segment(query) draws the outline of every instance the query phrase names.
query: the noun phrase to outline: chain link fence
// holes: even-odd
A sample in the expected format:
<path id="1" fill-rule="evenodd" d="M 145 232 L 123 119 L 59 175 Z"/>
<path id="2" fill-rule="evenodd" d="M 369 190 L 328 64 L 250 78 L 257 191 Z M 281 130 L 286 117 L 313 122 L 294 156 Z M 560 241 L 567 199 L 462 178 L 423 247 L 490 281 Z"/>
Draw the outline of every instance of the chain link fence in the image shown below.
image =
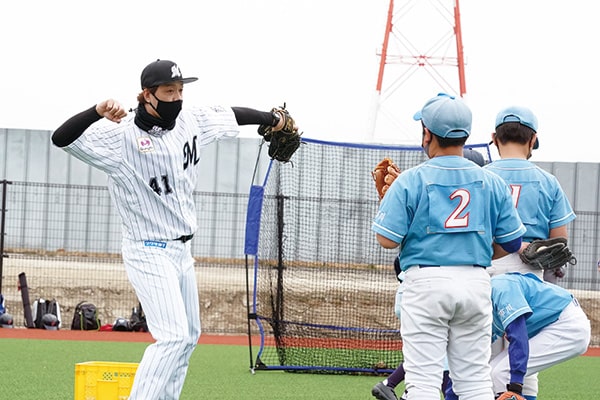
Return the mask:
<path id="1" fill-rule="evenodd" d="M 0 185 L 2 200 L 2 249 L 0 292 L 4 295 L 7 309 L 14 317 L 15 326 L 25 326 L 22 298 L 19 288 L 19 274 L 25 273 L 31 304 L 36 298 L 56 299 L 61 307 L 63 329 L 70 327 L 75 306 L 82 301 L 92 302 L 97 306 L 102 324 L 111 324 L 119 317 L 129 318 L 138 301 L 126 275 L 120 254 L 122 236 L 120 219 L 112 204 L 106 187 L 46 184 L 2 181 Z M 203 332 L 215 334 L 243 334 L 247 332 L 246 288 L 246 274 L 244 248 L 244 236 L 247 195 L 196 192 L 194 196 L 197 206 L 199 228 L 192 241 L 192 253 L 196 260 L 196 270 L 200 294 L 202 326 Z"/>
<path id="2" fill-rule="evenodd" d="M 120 255 L 121 237 L 121 222 L 112 204 L 106 187 L 15 182 L 0 181 L 1 210 L 0 249 L 3 256 L 0 260 L 0 291 L 5 297 L 7 310 L 13 315 L 16 327 L 25 325 L 21 293 L 18 287 L 20 273 L 26 273 L 31 303 L 37 298 L 55 298 L 61 306 L 63 329 L 70 327 L 74 308 L 81 301 L 93 302 L 98 307 L 102 323 L 113 323 L 117 317 L 129 318 L 138 301 L 127 279 Z M 205 334 L 247 334 L 247 286 L 246 257 L 244 253 L 245 224 L 248 195 L 204 192 L 195 192 L 199 227 L 192 241 L 192 253 L 195 258 L 200 295 L 202 328 Z M 567 268 L 566 276 L 558 283 L 576 294 L 592 322 L 592 345 L 600 345 L 600 275 L 598 268 L 600 237 L 600 216 L 598 212 L 577 212 L 577 219 L 569 225 L 569 243 L 578 259 L 577 266 Z"/>

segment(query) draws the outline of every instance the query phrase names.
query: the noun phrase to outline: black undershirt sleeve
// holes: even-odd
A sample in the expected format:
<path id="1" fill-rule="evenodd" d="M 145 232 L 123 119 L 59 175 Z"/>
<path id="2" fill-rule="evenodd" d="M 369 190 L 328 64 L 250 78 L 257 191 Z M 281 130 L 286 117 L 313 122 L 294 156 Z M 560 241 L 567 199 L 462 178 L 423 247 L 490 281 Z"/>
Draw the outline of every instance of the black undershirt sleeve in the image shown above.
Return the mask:
<path id="1" fill-rule="evenodd" d="M 55 130 L 52 136 L 52 140 L 53 144 L 59 147 L 64 147 L 69 145 L 82 135 L 85 130 L 92 124 L 103 118 L 96 111 L 96 106 L 94 105 L 93 107 L 73 116 L 63 123 L 59 128 Z"/>
<path id="2" fill-rule="evenodd" d="M 272 112 L 267 112 L 259 111 L 254 109 L 243 107 L 231 107 L 233 111 L 237 121 L 238 125 L 266 125 L 273 126 L 275 122 Z"/>
<path id="3" fill-rule="evenodd" d="M 89 109 L 82 112 L 72 117 L 63 123 L 59 128 L 55 130 L 52 136 L 52 142 L 59 147 L 64 147 L 70 144 L 74 141 L 92 124 L 102 118 L 97 113 L 94 106 Z M 268 125 L 272 126 L 275 122 L 272 112 L 266 112 L 244 107 L 232 107 L 236 120 L 239 125 Z"/>

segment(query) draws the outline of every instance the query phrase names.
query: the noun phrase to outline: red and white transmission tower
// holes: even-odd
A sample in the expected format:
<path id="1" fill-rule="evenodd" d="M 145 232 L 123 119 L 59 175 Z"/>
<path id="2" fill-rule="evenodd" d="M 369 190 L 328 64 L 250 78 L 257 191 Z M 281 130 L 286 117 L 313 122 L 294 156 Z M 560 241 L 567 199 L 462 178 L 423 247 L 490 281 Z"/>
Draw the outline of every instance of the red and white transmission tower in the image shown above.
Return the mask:
<path id="1" fill-rule="evenodd" d="M 381 139 L 390 142 L 409 144 L 420 144 L 420 126 L 411 123 L 413 113 L 427 100 L 439 92 L 443 92 L 463 97 L 466 93 L 465 72 L 459 4 L 459 0 L 409 0 L 397 2 L 390 0 L 383 43 L 381 50 L 375 97 L 373 103 L 370 140 Z M 450 75 L 447 67 L 456 67 L 459 75 L 455 76 L 456 70 Z"/>

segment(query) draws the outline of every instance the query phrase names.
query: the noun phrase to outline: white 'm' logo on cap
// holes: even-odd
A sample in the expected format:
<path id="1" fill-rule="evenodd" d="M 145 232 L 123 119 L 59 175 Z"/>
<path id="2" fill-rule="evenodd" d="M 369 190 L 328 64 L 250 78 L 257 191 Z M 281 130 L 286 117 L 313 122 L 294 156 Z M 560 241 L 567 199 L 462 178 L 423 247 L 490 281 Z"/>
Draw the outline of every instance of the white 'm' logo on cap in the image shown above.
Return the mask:
<path id="1" fill-rule="evenodd" d="M 172 72 L 171 78 L 180 77 L 181 77 L 182 74 L 181 74 L 180 70 L 177 65 L 174 64 L 171 68 L 171 74 Z"/>

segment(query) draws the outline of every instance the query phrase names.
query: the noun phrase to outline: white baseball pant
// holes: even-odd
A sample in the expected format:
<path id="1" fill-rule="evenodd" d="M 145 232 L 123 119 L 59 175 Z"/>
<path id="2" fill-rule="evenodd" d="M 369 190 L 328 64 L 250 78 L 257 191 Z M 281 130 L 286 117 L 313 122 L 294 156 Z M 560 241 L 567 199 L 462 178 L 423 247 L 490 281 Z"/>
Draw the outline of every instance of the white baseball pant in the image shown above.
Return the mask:
<path id="1" fill-rule="evenodd" d="M 156 342 L 147 347 L 137 370 L 129 400 L 174 400 L 179 399 L 186 375 L 190 357 L 200 337 L 200 324 L 198 291 L 193 259 L 190 252 L 190 242 L 185 243 L 175 240 L 163 242 L 147 241 L 135 241 L 124 239 L 123 244 L 123 257 L 129 279 L 142 305 L 147 321 L 149 330 Z M 165 243 L 164 247 L 156 246 L 157 243 Z"/>
<path id="2" fill-rule="evenodd" d="M 484 268 L 469 266 L 446 266 L 421 268 L 416 266 L 408 269 L 405 281 L 405 289 L 402 300 L 401 327 L 405 360 L 406 380 L 409 400 L 438 400 L 444 367 L 444 359 L 447 354 L 450 373 L 453 380 L 453 388 L 461 400 L 494 400 L 489 362 L 490 352 L 492 314 L 490 277 Z"/>
<path id="3" fill-rule="evenodd" d="M 562 312 L 558 320 L 544 328 L 536 335 L 529 339 L 529 358 L 527 366 L 527 376 L 531 375 L 585 353 L 588 347 L 591 336 L 591 323 L 575 299 Z M 510 380 L 510 367 L 507 347 L 491 360 L 493 386 L 496 393 L 504 392 L 507 384 Z M 526 394 L 525 387 L 523 393 Z"/>
<path id="4" fill-rule="evenodd" d="M 492 266 L 487 268 L 488 273 L 493 276 L 509 272 L 519 272 L 523 274 L 528 273 L 532 273 L 539 277 L 539 278 L 543 280 L 543 270 L 536 268 L 534 268 L 527 264 L 523 263 L 518 254 L 519 253 L 511 253 L 503 257 L 493 260 L 492 261 Z"/>

